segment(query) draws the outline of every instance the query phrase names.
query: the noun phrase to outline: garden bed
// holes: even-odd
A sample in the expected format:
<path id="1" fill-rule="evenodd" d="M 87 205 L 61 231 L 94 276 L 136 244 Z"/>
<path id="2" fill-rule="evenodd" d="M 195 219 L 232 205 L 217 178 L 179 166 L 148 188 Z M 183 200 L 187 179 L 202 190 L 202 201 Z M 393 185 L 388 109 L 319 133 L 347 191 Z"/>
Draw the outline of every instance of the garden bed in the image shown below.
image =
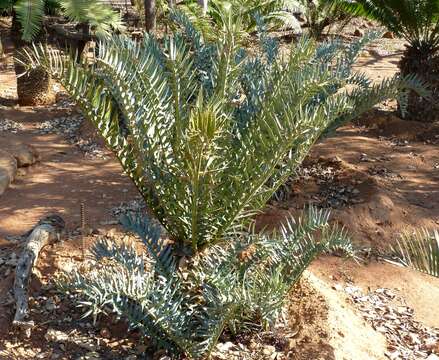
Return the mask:
<path id="1" fill-rule="evenodd" d="M 371 112 L 354 124 L 339 129 L 335 135 L 318 144 L 307 159 L 297 178 L 291 179 L 257 221 L 257 227 L 276 228 L 288 213 L 299 213 L 309 202 L 320 208 L 330 208 L 335 219 L 349 230 L 363 257 L 361 264 L 332 257 L 323 257 L 316 262 L 290 296 L 282 319 L 274 331 L 236 338 L 224 335 L 214 353 L 215 359 L 397 359 L 428 358 L 432 352 L 439 353 L 439 317 L 432 310 L 439 301 L 439 280 L 384 262 L 383 257 L 402 229 L 433 228 L 439 226 L 439 133 L 435 125 L 414 125 L 378 112 Z M 21 171 L 11 186 L 0 198 L 0 358 L 11 359 L 39 358 L 44 359 L 135 359 L 148 349 L 148 343 L 143 343 L 135 331 L 127 334 L 127 325 L 112 318 L 101 318 L 95 328 L 89 319 L 83 320 L 71 300 L 60 296 L 52 282 L 59 270 L 69 271 L 75 266 L 83 266 L 83 246 L 86 252 L 99 235 L 118 241 L 134 241 L 131 235 L 124 233 L 117 220 L 122 212 L 144 210 L 144 205 L 131 181 L 126 177 L 114 156 L 106 150 L 90 124 L 80 116 L 69 100 L 61 96 L 53 107 L 1 107 L 1 118 L 8 119 L 0 129 L 0 149 L 7 139 L 33 145 L 40 155 L 39 162 Z M 30 338 L 22 338 L 9 327 L 13 316 L 12 287 L 14 270 L 24 239 L 23 235 L 43 216 L 55 212 L 60 213 L 66 220 L 67 232 L 62 242 L 49 246 L 43 251 L 31 284 L 30 318 L 37 324 Z M 358 67 L 377 79 L 395 73 L 398 56 L 387 53 L 391 40 L 385 40 L 380 47 L 372 49 L 359 60 Z M 10 66 L 10 51 L 2 62 L 0 93 L 2 103 L 9 105 L 13 98 L 13 70 Z M 385 318 L 370 300 L 377 294 L 385 294 L 379 300 L 388 308 L 390 301 L 398 297 L 400 311 L 392 312 L 393 319 L 378 323 L 374 320 Z M 81 218 L 80 203 L 85 204 L 86 220 L 91 236 L 80 236 Z M 401 322 L 411 322 L 412 328 L 395 331 L 394 322 L 400 317 Z M 383 104 L 383 110 L 392 110 L 395 104 Z M 150 353 L 154 359 L 167 358 L 158 353 Z M 416 338 L 411 342 L 403 341 L 406 335 Z M 364 295 L 364 306 L 357 305 Z"/>

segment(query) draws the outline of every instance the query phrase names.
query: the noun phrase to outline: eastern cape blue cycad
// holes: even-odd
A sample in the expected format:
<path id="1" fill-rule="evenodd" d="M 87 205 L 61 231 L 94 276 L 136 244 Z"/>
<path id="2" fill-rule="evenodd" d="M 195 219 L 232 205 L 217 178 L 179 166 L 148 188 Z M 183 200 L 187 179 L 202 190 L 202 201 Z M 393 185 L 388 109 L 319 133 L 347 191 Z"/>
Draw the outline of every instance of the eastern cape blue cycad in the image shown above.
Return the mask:
<path id="1" fill-rule="evenodd" d="M 92 251 L 97 265 L 87 272 L 76 271 L 66 275 L 63 281 L 67 285 L 67 289 L 78 296 L 82 305 L 88 309 L 87 314 L 96 317 L 99 313 L 110 311 L 127 320 L 131 328 L 140 330 L 157 347 L 165 348 L 174 355 L 183 354 L 191 358 L 202 358 L 211 352 L 224 330 L 234 333 L 244 329 L 266 328 L 275 323 L 281 311 L 285 298 L 302 273 L 314 258 L 323 252 L 341 247 L 350 253 L 349 242 L 344 231 L 328 224 L 329 215 L 327 211 L 310 208 L 305 216 L 296 221 L 292 218 L 287 219 L 280 232 L 269 235 L 253 233 L 243 234 L 225 245 L 214 245 L 179 264 L 183 259 L 169 250 L 171 245 L 161 240 L 155 227 L 144 217 L 125 218 L 124 223 L 127 228 L 139 234 L 150 256 L 146 257 L 129 246 L 119 245 L 103 240 L 97 243 Z"/>
<path id="2" fill-rule="evenodd" d="M 166 231 L 166 241 L 160 237 L 158 228 L 145 216 L 124 220 L 127 227 L 140 235 L 148 255 L 145 259 L 131 249 L 103 243 L 94 250 L 99 265 L 87 273 L 77 272 L 68 276 L 71 287 L 94 314 L 109 308 L 128 320 L 131 326 L 142 330 L 158 345 L 176 353 L 199 357 L 209 353 L 224 330 L 237 331 L 244 326 L 269 325 L 275 321 L 287 292 L 315 256 L 328 249 L 350 249 L 344 233 L 328 226 L 328 213 L 312 210 L 306 218 L 298 222 L 290 220 L 279 234 L 268 235 L 246 232 L 256 213 L 262 209 L 273 194 L 295 171 L 316 141 L 377 103 L 390 98 L 400 97 L 408 89 L 424 92 L 416 78 L 392 78 L 373 85 L 364 75 L 352 72 L 352 66 L 362 46 L 377 35 L 370 34 L 358 43 L 344 45 L 338 41 L 320 44 L 305 38 L 292 45 L 289 53 L 281 52 L 277 43 L 261 30 L 257 55 L 252 55 L 240 46 L 235 35 L 240 30 L 233 21 L 224 21 L 224 29 L 213 42 L 206 41 L 183 15 L 176 13 L 172 17 L 179 28 L 173 35 L 160 40 L 146 34 L 140 43 L 123 36 L 114 37 L 99 44 L 99 54 L 93 61 L 78 63 L 53 50 L 35 46 L 27 55 L 30 67 L 42 66 L 60 81 L 99 131 L 143 196 L 151 212 Z"/>
<path id="3" fill-rule="evenodd" d="M 182 14 L 173 17 L 182 29 L 160 42 L 147 34 L 142 42 L 138 43 L 124 36 L 115 37 L 99 44 L 100 53 L 92 64 L 78 64 L 52 51 L 36 47 L 29 55 L 31 66 L 44 66 L 53 76 L 57 77 L 98 129 L 144 197 L 149 207 L 182 251 L 192 253 L 223 240 L 226 233 L 240 230 L 247 219 L 264 206 L 273 193 L 295 170 L 315 142 L 323 135 L 357 116 L 380 101 L 397 97 L 408 88 L 423 92 L 415 78 L 392 78 L 374 85 L 363 75 L 352 72 L 351 67 L 363 44 L 375 37 L 370 33 L 364 40 L 347 46 L 337 41 L 320 45 L 305 37 L 292 46 L 288 54 L 281 55 L 276 43 L 263 32 L 260 37 L 260 55 L 250 56 L 236 41 L 234 23 L 227 24 L 215 42 L 205 42 Z"/>

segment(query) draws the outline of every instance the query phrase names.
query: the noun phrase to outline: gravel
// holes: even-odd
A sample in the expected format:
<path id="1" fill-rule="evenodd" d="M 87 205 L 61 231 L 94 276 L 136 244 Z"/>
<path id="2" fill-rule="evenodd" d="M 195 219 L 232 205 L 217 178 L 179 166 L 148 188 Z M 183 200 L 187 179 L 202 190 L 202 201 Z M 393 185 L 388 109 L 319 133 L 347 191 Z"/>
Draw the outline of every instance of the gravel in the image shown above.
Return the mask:
<path id="1" fill-rule="evenodd" d="M 87 157 L 93 158 L 106 159 L 106 152 L 101 146 L 89 139 L 82 138 L 79 134 L 81 126 L 85 118 L 80 114 L 75 114 L 69 116 L 50 119 L 39 124 L 38 128 L 38 132 L 42 134 L 55 134 L 62 135 L 68 142 L 77 146 Z"/>
<path id="2" fill-rule="evenodd" d="M 23 125 L 10 119 L 4 118 L 5 119 L 0 119 L 0 132 L 5 132 L 16 133 L 21 130 L 23 129 Z"/>
<path id="3" fill-rule="evenodd" d="M 131 201 L 122 203 L 117 206 L 112 208 L 110 211 L 113 217 L 118 218 L 119 218 L 123 215 L 127 215 L 139 213 L 146 211 L 146 205 L 143 199 L 144 198 L 139 197 L 139 198 L 132 200 Z"/>

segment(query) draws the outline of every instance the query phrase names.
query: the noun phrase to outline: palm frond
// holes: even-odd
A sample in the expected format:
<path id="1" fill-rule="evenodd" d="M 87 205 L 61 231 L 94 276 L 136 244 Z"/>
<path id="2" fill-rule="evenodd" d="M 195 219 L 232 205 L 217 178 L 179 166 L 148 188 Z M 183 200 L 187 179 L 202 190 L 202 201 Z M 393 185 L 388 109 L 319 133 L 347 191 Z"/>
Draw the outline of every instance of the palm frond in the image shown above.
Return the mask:
<path id="1" fill-rule="evenodd" d="M 44 13 L 44 8 L 45 4 L 43 0 L 19 0 L 14 6 L 17 16 L 22 28 L 22 36 L 23 40 L 30 42 L 38 34 L 41 29 L 41 26 Z"/>

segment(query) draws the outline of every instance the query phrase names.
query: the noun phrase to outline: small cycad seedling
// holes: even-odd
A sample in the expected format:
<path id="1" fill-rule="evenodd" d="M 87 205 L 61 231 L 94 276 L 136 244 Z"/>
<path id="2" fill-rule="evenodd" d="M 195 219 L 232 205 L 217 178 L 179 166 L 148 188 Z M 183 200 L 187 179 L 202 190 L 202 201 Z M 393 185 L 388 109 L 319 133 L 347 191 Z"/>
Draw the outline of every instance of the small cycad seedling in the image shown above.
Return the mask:
<path id="1" fill-rule="evenodd" d="M 397 244 L 393 249 L 398 259 L 405 265 L 413 268 L 417 270 L 434 276 L 439 277 L 439 234 L 438 230 L 430 231 L 423 229 L 412 233 L 407 232 L 403 233 Z"/>

